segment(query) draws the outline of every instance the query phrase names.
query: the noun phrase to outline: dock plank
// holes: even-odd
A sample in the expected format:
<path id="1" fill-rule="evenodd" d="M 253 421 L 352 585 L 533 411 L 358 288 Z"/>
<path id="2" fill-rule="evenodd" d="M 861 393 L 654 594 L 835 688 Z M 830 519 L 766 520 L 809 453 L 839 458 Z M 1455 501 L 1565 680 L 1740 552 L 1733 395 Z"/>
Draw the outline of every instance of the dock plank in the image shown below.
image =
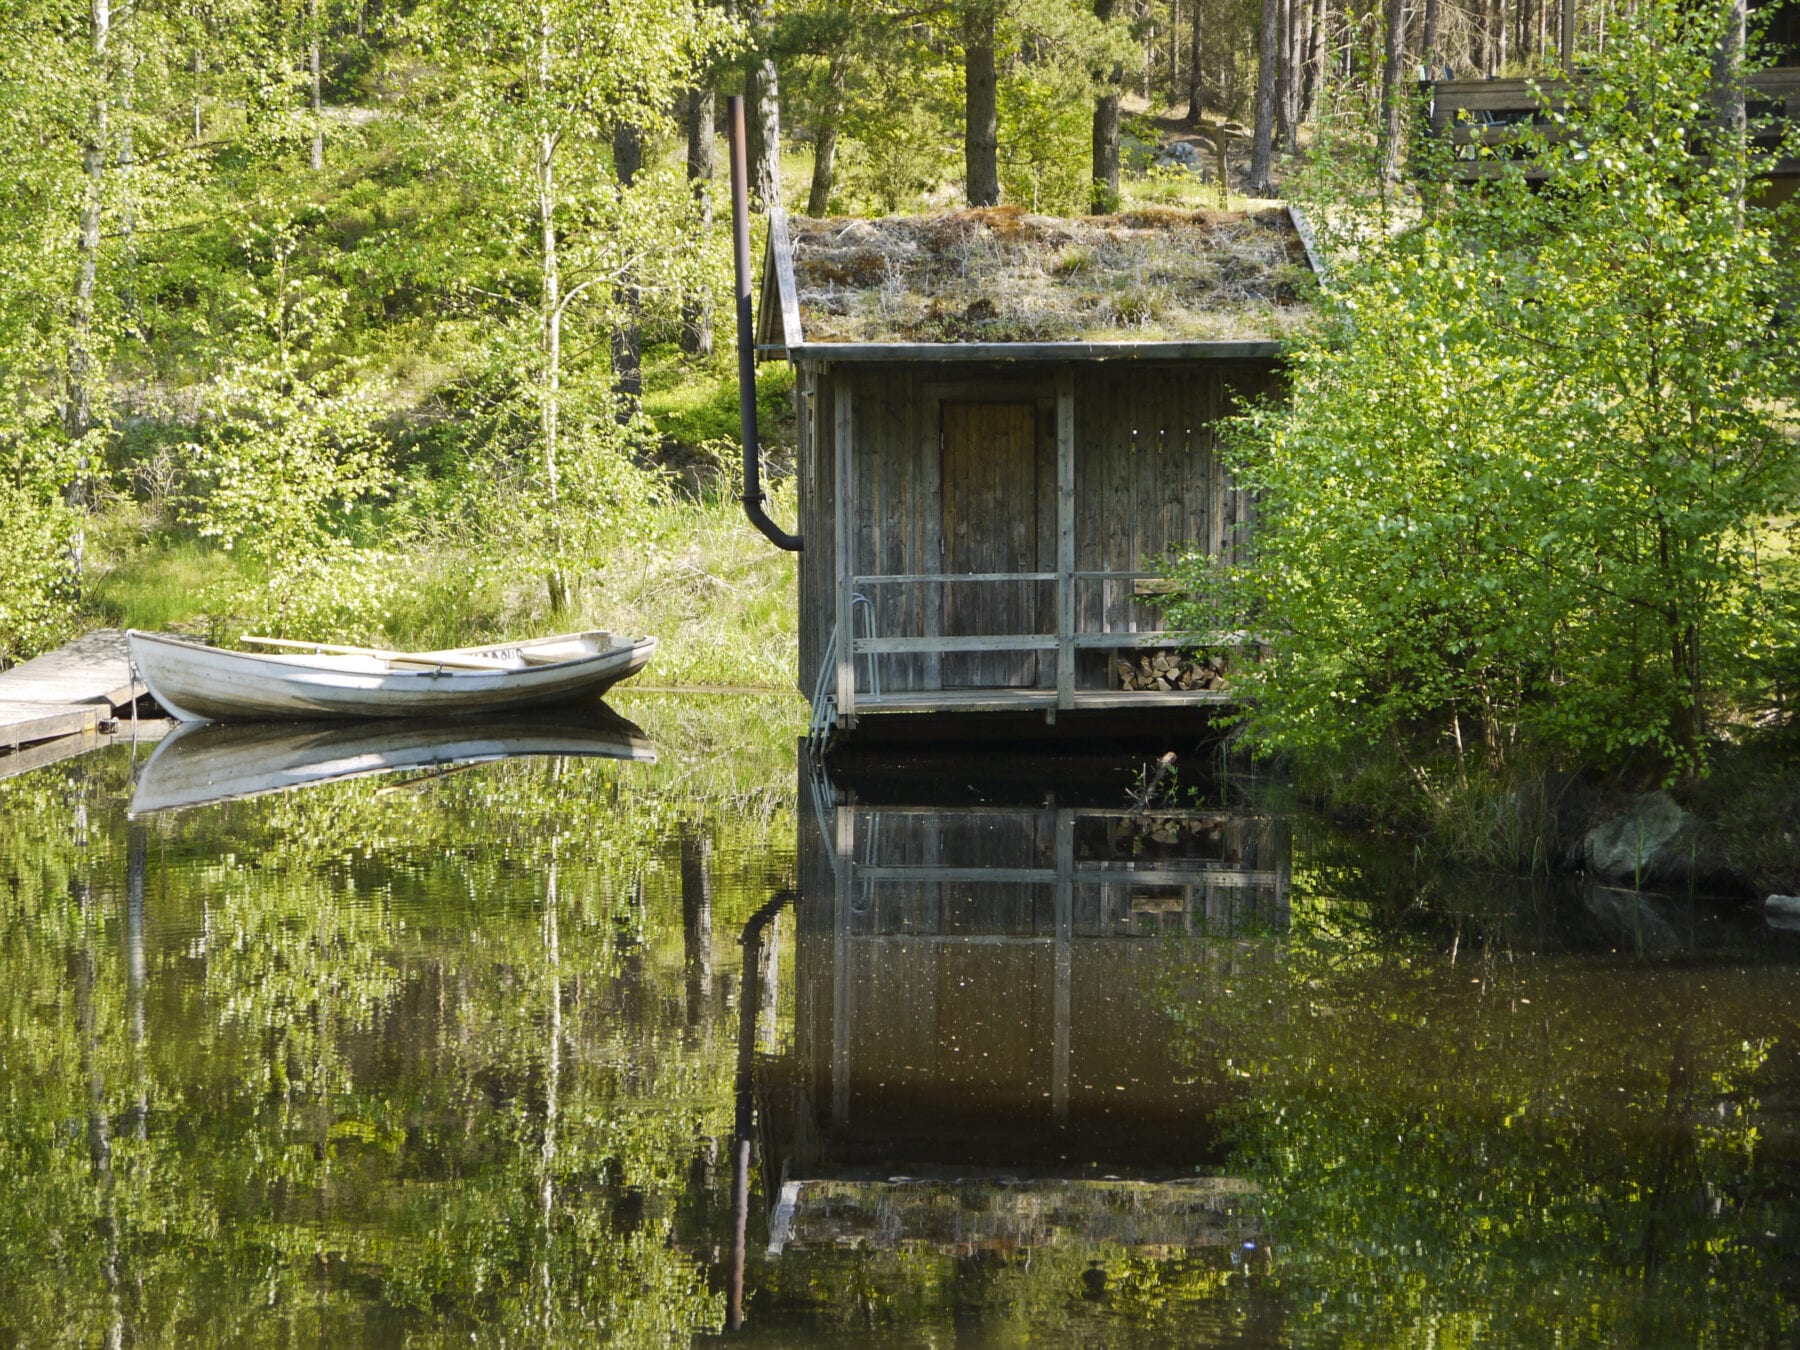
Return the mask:
<path id="1" fill-rule="evenodd" d="M 110 715 L 110 708 L 95 704 L 48 703 L 0 698 L 0 749 L 14 749 L 30 743 L 95 730 L 103 714 Z"/>
<path id="2" fill-rule="evenodd" d="M 59 648 L 0 673 L 0 704 L 103 705 L 115 707 L 130 703 L 135 696 L 124 630 L 102 629 L 93 631 Z M 143 692 L 140 681 L 135 692 Z"/>

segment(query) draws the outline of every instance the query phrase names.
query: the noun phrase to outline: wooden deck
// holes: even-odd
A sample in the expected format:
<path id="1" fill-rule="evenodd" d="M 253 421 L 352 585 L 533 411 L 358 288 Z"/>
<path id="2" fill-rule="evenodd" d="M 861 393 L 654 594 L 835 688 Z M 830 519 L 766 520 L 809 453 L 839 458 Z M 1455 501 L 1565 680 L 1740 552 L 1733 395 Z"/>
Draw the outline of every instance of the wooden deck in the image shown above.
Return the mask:
<path id="1" fill-rule="evenodd" d="M 973 688 L 953 689 L 902 691 L 880 695 L 859 694 L 856 705 L 860 713 L 937 711 L 988 712 L 1054 710 L 1061 706 L 1056 689 Z M 1091 710 L 1125 711 L 1224 705 L 1233 701 L 1230 691 L 1222 689 L 1186 692 L 1074 691 L 1070 710 Z"/>
<path id="2" fill-rule="evenodd" d="M 123 631 L 106 629 L 94 631 L 54 651 L 0 673 L 0 753 L 17 752 L 24 746 L 93 732 L 113 719 L 115 709 L 127 707 L 143 688 L 132 679 Z M 0 774 L 18 771 L 9 760 L 0 761 Z"/>

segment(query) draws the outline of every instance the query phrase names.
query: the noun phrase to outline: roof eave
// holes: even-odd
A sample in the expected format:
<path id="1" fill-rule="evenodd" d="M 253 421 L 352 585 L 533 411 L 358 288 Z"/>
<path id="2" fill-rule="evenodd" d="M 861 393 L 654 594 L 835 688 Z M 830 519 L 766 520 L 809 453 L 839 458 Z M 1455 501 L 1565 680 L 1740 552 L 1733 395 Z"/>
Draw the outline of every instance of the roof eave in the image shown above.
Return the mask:
<path id="1" fill-rule="evenodd" d="M 848 342 L 803 342 L 786 345 L 787 356 L 794 361 L 853 363 L 1045 363 L 1121 361 L 1230 361 L 1279 362 L 1284 344 L 1278 340 L 1257 340 L 990 342 L 892 343 Z"/>

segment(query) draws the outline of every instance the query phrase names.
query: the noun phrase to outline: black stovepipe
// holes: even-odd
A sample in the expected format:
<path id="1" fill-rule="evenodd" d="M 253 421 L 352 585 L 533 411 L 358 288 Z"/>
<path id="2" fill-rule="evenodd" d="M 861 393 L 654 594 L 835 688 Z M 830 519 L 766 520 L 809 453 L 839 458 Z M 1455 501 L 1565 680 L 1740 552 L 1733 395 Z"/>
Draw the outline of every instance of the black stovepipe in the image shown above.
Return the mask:
<path id="1" fill-rule="evenodd" d="M 803 548 L 802 536 L 784 531 L 763 509 L 766 497 L 761 484 L 761 462 L 756 399 L 755 356 L 750 267 L 748 180 L 743 98 L 734 94 L 727 99 L 735 270 L 743 477 L 742 502 L 747 518 L 780 549 L 797 552 Z"/>

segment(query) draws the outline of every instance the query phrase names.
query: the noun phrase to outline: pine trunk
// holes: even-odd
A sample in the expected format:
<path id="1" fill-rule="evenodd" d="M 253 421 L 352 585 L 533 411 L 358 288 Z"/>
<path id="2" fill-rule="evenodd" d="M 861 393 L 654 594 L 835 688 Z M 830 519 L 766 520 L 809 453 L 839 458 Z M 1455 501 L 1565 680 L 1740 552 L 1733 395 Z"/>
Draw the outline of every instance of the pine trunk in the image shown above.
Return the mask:
<path id="1" fill-rule="evenodd" d="M 1096 98 L 1092 118 L 1091 156 L 1090 214 L 1109 214 L 1117 209 L 1119 198 L 1120 86 L 1123 70 L 1115 64 Z M 1103 24 L 1111 20 L 1115 0 L 1094 0 L 1094 14 Z"/>
<path id="2" fill-rule="evenodd" d="M 995 15 L 985 3 L 978 3 L 967 12 L 964 28 L 965 84 L 965 166 L 967 199 L 970 206 L 994 206 L 1001 199 L 997 165 L 997 80 L 995 62 Z"/>
<path id="3" fill-rule="evenodd" d="M 753 55 L 746 83 L 746 99 L 750 116 L 747 134 L 754 206 L 763 210 L 781 206 L 780 126 L 778 73 L 773 57 L 765 53 Z"/>
<path id="4" fill-rule="evenodd" d="M 832 56 L 827 69 L 825 97 L 815 135 L 815 153 L 807 209 L 809 216 L 820 217 L 828 214 L 831 195 L 835 184 L 835 161 L 839 138 L 845 86 L 849 71 L 850 59 L 847 50 L 841 47 Z"/>
<path id="5" fill-rule="evenodd" d="M 1403 138 L 1403 113 L 1401 93 L 1408 21 L 1407 0 L 1387 0 L 1386 13 L 1385 58 L 1382 71 L 1381 94 L 1382 123 L 1380 137 L 1380 171 L 1390 182 L 1398 180 Z"/>
<path id="6" fill-rule="evenodd" d="M 1250 190 L 1253 195 L 1268 196 L 1273 193 L 1272 174 L 1275 122 L 1276 82 L 1278 62 L 1279 0 L 1261 0 L 1261 15 L 1258 72 L 1250 181 Z"/>
<path id="7" fill-rule="evenodd" d="M 1190 59 L 1187 90 L 1188 104 L 1186 124 L 1191 127 L 1196 126 L 1205 118 L 1203 80 L 1204 61 L 1202 11 L 1200 0 L 1191 0 Z"/>
<path id="8" fill-rule="evenodd" d="M 1312 19 L 1309 28 L 1309 46 L 1305 92 L 1303 100 L 1303 121 L 1317 123 L 1321 93 L 1325 80 L 1326 43 L 1329 27 L 1328 0 L 1316 0 Z"/>

